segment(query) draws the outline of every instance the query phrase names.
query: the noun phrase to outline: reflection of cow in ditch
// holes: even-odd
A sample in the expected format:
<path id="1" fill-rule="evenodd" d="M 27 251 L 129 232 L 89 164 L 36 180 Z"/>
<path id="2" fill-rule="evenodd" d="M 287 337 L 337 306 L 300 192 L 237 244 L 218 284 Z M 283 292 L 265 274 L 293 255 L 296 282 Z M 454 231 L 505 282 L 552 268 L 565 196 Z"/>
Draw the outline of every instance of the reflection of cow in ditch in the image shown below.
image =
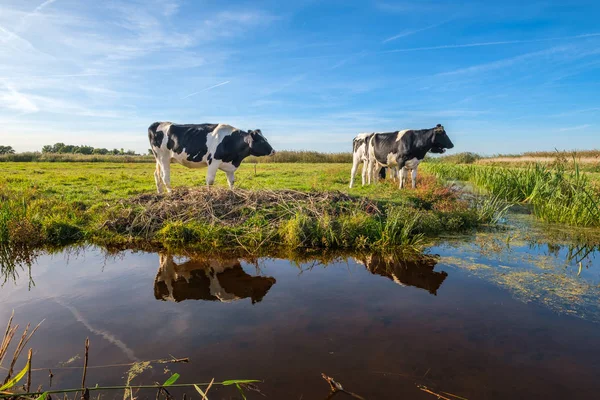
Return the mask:
<path id="1" fill-rule="evenodd" d="M 192 259 L 177 265 L 171 255 L 161 254 L 159 269 L 155 279 L 154 292 L 156 299 L 180 302 L 187 299 L 230 302 L 250 297 L 253 304 L 261 301 L 271 287 L 277 281 L 272 277 L 252 276 L 247 274 L 242 268 L 240 263 L 237 259 L 221 260 Z"/>
<path id="2" fill-rule="evenodd" d="M 380 275 L 391 279 L 396 283 L 403 286 L 414 286 L 428 291 L 435 296 L 439 288 L 447 276 L 447 272 L 435 272 L 433 270 L 437 262 L 435 258 L 431 257 L 424 257 L 401 259 L 397 259 L 394 257 L 385 257 L 378 255 L 369 255 L 355 260 L 364 265 L 371 273 Z"/>

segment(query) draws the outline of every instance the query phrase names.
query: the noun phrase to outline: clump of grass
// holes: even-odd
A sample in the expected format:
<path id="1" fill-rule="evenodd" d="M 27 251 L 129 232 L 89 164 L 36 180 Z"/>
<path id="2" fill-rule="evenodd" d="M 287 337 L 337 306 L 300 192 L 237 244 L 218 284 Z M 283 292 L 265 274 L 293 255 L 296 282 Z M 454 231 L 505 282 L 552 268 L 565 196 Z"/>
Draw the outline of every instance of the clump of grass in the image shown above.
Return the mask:
<path id="1" fill-rule="evenodd" d="M 421 212 L 411 213 L 413 215 L 407 215 L 407 210 L 395 207 L 387 211 L 387 215 L 381 226 L 380 238 L 377 244 L 381 247 L 385 247 L 401 245 L 410 246 L 418 246 L 423 244 L 424 234 L 416 232 L 416 228 L 421 217 Z"/>
<path id="2" fill-rule="evenodd" d="M 46 242 L 51 245 L 58 246 L 74 243 L 83 238 L 83 233 L 80 227 L 67 220 L 60 217 L 53 217 L 43 223 L 43 234 Z"/>
<path id="3" fill-rule="evenodd" d="M 475 202 L 475 209 L 476 209 L 479 222 L 486 224 L 497 224 L 506 214 L 512 205 L 511 203 L 508 203 L 499 196 L 482 197 L 478 198 Z"/>
<path id="4" fill-rule="evenodd" d="M 562 162 L 551 166 L 536 164 L 523 168 L 509 168 L 469 165 L 431 164 L 426 166 L 427 170 L 440 178 L 469 181 L 484 189 L 497 198 L 510 202 L 520 202 L 532 205 L 534 214 L 543 221 L 561 223 L 578 226 L 600 226 L 600 197 L 595 187 L 589 180 L 587 175 L 582 173 L 576 162 L 574 170 L 567 170 Z"/>
<path id="5" fill-rule="evenodd" d="M 457 231 L 471 228 L 477 225 L 476 211 L 463 208 L 463 203 L 454 210 L 439 211 L 434 208 L 437 204 L 456 197 L 449 191 L 446 198 L 439 194 L 426 200 L 427 208 L 416 206 L 419 202 L 403 205 L 375 201 L 338 192 L 302 192 L 286 190 L 276 191 L 231 190 L 218 188 L 206 189 L 179 189 L 168 196 L 147 194 L 124 200 L 101 218 L 108 220 L 103 227 L 106 234 L 127 234 L 131 242 L 150 241 L 174 247 L 186 245 L 197 249 L 228 248 L 240 247 L 254 251 L 264 247 L 282 246 L 292 248 L 357 248 L 361 249 L 394 246 L 417 246 L 423 243 L 426 235 L 434 235 L 447 230 Z"/>

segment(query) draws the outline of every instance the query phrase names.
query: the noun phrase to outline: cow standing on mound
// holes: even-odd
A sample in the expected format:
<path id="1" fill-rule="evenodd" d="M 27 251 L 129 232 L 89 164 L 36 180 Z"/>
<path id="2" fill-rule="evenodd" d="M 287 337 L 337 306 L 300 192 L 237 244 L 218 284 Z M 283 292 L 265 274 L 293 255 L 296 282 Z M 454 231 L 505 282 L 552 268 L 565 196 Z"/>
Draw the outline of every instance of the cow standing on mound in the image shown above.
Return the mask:
<path id="1" fill-rule="evenodd" d="M 371 183 L 371 178 L 383 167 L 397 165 L 399 172 L 399 187 L 403 188 L 405 184 L 408 169 L 412 170 L 412 187 L 416 188 L 417 168 L 419 164 L 424 158 L 427 152 L 438 153 L 443 153 L 454 146 L 441 124 L 439 124 L 435 127 L 430 129 L 416 130 L 407 130 L 385 133 L 375 133 L 369 142 L 368 151 L 368 158 L 369 162 L 368 173 L 369 183 Z"/>
<path id="2" fill-rule="evenodd" d="M 208 167 L 206 181 L 209 186 L 214 183 L 217 170 L 221 170 L 226 173 L 229 187 L 233 188 L 235 178 L 234 173 L 239 167 L 243 159 L 251 155 L 256 156 L 268 156 L 276 153 L 259 130 L 244 131 L 225 124 L 174 124 L 170 122 L 155 122 L 147 129 L 152 151 L 156 160 L 156 169 L 154 175 L 158 192 L 171 192 L 170 177 L 170 164 L 171 160 L 190 168 Z"/>

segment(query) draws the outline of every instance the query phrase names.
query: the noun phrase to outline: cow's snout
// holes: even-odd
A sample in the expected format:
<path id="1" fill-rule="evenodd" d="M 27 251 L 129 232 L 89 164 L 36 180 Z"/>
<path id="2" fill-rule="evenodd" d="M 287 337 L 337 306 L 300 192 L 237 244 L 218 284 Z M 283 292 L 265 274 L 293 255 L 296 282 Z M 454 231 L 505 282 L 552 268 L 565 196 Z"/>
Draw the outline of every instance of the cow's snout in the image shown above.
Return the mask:
<path id="1" fill-rule="evenodd" d="M 270 155 L 275 155 L 276 153 L 276 152 L 273 148 L 271 152 L 269 155 L 272 156 Z"/>

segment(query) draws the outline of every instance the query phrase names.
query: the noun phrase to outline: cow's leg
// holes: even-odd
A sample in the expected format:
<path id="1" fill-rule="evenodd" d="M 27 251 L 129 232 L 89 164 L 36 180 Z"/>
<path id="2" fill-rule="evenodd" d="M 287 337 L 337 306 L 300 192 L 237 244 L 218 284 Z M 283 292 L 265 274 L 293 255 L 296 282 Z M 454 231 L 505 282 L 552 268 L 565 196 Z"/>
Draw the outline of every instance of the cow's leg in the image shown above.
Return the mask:
<path id="1" fill-rule="evenodd" d="M 370 162 L 369 166 L 370 165 L 368 173 L 369 173 L 369 184 L 373 183 L 376 184 L 378 183 L 379 173 L 379 172 L 382 167 L 377 161 L 373 161 L 375 162 Z"/>
<path id="2" fill-rule="evenodd" d="M 226 171 L 227 178 L 230 190 L 231 189 L 233 189 L 235 180 L 234 171 Z"/>
<path id="3" fill-rule="evenodd" d="M 157 190 L 159 194 L 163 193 L 164 190 L 162 182 L 160 164 L 158 160 L 156 160 L 156 166 L 154 174 L 155 182 L 157 189 Z"/>
<path id="4" fill-rule="evenodd" d="M 360 162 L 360 160 L 355 153 L 353 159 L 353 164 L 351 170 L 351 177 L 350 181 L 349 188 L 352 188 L 354 183 L 354 179 Z M 363 186 L 364 184 L 364 178 L 363 180 Z"/>
<path id="5" fill-rule="evenodd" d="M 398 157 L 400 158 L 397 158 L 397 166 L 399 170 L 399 187 L 401 190 L 404 186 L 406 178 L 406 173 L 407 171 L 405 170 L 406 160 L 402 158 Z"/>
<path id="6" fill-rule="evenodd" d="M 362 184 L 363 186 L 366 184 L 367 176 L 368 171 L 369 163 L 366 159 L 363 163 L 362 176 Z"/>
<path id="7" fill-rule="evenodd" d="M 392 182 L 396 182 L 396 181 L 398 178 L 398 169 L 394 166 L 392 167 L 390 167 L 390 175 L 392 179 Z"/>
<path id="8" fill-rule="evenodd" d="M 367 175 L 367 182 L 370 186 L 371 183 L 372 175 L 372 173 L 371 173 L 374 168 L 374 162 L 373 160 L 369 160 L 367 164 L 367 169 L 366 173 Z"/>
<path id="9" fill-rule="evenodd" d="M 411 178 L 412 184 L 412 188 L 414 189 L 416 188 L 417 176 L 417 169 L 416 167 L 412 169 Z"/>
<path id="10" fill-rule="evenodd" d="M 162 181 L 167 192 L 171 193 L 172 190 L 170 182 L 170 159 L 163 159 L 161 163 L 161 175 Z"/>
<path id="11" fill-rule="evenodd" d="M 406 168 L 400 168 L 399 173 L 399 188 L 401 189 L 405 186 L 406 178 L 406 172 L 407 174 Z"/>
<path id="12" fill-rule="evenodd" d="M 216 175 L 217 170 L 218 170 L 221 163 L 220 161 L 213 159 L 211 163 L 208 167 L 207 169 L 206 182 L 207 186 L 212 186 L 214 183 Z"/>

